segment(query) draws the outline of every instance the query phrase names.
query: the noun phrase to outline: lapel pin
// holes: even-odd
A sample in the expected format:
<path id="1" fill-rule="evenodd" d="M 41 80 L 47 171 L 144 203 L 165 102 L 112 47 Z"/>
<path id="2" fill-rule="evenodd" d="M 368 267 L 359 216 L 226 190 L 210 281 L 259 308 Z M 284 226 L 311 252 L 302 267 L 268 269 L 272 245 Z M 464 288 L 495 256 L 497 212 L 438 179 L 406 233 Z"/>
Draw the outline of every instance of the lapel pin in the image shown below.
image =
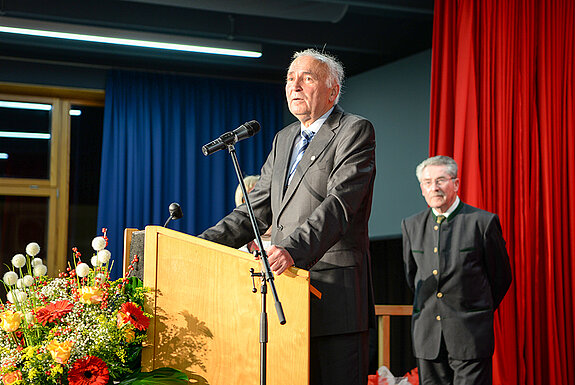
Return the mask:
<path id="1" fill-rule="evenodd" d="M 313 163 L 314 160 L 315 162 L 316 156 L 314 155 L 313 156 L 312 155 L 310 159 Z"/>

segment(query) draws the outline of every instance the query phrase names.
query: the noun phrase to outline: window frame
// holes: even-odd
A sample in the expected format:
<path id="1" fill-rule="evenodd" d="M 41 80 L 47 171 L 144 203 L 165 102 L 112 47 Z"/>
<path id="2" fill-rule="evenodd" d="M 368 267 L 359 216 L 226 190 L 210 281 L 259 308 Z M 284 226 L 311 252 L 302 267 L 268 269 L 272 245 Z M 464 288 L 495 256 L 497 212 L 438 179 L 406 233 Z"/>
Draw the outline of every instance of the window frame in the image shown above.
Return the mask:
<path id="1" fill-rule="evenodd" d="M 71 122 L 69 112 L 72 105 L 85 106 L 104 106 L 104 90 L 95 90 L 0 83 L 0 99 L 14 101 L 52 104 L 51 127 L 50 163 L 49 179 L 15 178 L 8 178 L 0 177 L 0 195 L 7 196 L 23 196 L 48 197 L 48 245 L 41 245 L 46 251 L 46 264 L 49 275 L 56 276 L 58 272 L 66 270 L 67 256 L 71 251 L 67 250 L 68 230 L 70 150 Z"/>

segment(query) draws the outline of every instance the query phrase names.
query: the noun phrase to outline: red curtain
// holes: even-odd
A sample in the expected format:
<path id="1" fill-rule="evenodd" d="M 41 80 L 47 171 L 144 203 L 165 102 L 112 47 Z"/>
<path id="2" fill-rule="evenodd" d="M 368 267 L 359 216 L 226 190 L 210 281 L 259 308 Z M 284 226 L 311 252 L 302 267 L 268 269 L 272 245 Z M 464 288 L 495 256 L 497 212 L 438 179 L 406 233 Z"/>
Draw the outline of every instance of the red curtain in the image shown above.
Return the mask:
<path id="1" fill-rule="evenodd" d="M 573 61 L 575 46 L 575 0 L 435 0 L 430 121 L 430 155 L 452 155 L 460 167 L 461 186 L 460 197 L 469 204 L 497 213 L 500 217 L 514 273 L 514 282 L 496 315 L 496 350 L 494 358 L 494 384 L 575 384 L 575 133 L 575 65 Z"/>

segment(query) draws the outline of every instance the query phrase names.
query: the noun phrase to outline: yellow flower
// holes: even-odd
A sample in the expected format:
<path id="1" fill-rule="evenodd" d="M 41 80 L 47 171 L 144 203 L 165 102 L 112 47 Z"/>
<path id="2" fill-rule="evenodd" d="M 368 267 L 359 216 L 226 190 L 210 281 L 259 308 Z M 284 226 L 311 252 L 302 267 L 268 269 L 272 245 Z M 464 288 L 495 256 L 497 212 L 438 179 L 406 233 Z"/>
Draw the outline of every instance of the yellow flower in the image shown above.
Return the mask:
<path id="1" fill-rule="evenodd" d="M 79 293 L 80 291 L 80 296 L 79 301 L 86 304 L 91 304 L 100 303 L 102 300 L 103 291 L 95 287 L 84 286 L 80 288 Z"/>
<path id="2" fill-rule="evenodd" d="M 21 321 L 21 317 L 20 313 L 7 310 L 1 313 L 0 314 L 0 326 L 3 330 L 7 332 L 11 332 L 15 331 L 19 328 Z"/>
<path id="3" fill-rule="evenodd" d="M 28 360 L 32 359 L 36 354 L 37 352 L 37 346 L 28 346 L 23 348 L 23 358 L 27 359 Z"/>
<path id="4" fill-rule="evenodd" d="M 46 348 L 50 353 L 52 357 L 57 363 L 64 364 L 66 363 L 70 356 L 71 350 L 73 343 L 72 341 L 65 341 L 61 343 L 57 342 L 56 340 L 52 340 Z"/>
<path id="5" fill-rule="evenodd" d="M 130 343 L 134 341 L 135 339 L 135 332 L 133 328 L 127 328 L 125 332 L 125 341 L 128 343 Z"/>

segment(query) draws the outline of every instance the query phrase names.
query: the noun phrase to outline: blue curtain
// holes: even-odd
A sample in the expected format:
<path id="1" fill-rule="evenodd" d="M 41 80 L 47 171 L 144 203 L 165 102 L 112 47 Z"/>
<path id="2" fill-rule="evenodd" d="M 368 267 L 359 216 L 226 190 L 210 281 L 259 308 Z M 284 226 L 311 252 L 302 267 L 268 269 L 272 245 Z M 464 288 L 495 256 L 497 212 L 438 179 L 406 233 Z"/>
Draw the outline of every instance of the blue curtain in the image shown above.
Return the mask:
<path id="1" fill-rule="evenodd" d="M 224 150 L 207 157 L 202 154 L 201 147 L 224 132 L 232 130 L 247 121 L 255 119 L 261 124 L 261 131 L 253 137 L 236 144 L 236 152 L 244 175 L 258 174 L 270 150 L 274 135 L 281 127 L 284 101 L 283 86 L 276 84 L 264 84 L 158 74 L 149 74 L 115 71 L 108 74 L 105 103 L 98 219 L 98 231 L 104 227 L 108 229 L 109 249 L 112 253 L 114 265 L 111 275 L 113 279 L 121 277 L 123 230 L 128 227 L 142 229 L 148 225 L 163 225 L 169 215 L 168 207 L 171 202 L 179 202 L 185 217 L 170 223 L 169 227 L 190 234 L 195 235 L 214 224 L 234 208 L 234 195 L 238 182 L 230 155 Z"/>

